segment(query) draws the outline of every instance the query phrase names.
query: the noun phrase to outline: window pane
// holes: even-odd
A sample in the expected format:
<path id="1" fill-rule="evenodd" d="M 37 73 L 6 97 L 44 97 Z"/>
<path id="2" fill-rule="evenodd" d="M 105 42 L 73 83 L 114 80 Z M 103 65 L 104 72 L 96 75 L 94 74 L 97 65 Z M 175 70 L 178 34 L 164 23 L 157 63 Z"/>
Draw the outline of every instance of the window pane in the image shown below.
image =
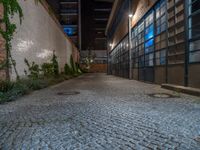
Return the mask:
<path id="1" fill-rule="evenodd" d="M 161 25 L 161 32 L 165 31 L 166 29 L 166 24 L 165 23 Z"/>
<path id="2" fill-rule="evenodd" d="M 158 19 L 160 16 L 160 9 L 157 9 L 156 12 L 156 18 Z"/>
<path id="3" fill-rule="evenodd" d="M 165 15 L 161 17 L 161 24 L 165 23 L 166 21 L 166 15 Z"/>
<path id="4" fill-rule="evenodd" d="M 192 4 L 192 11 L 191 9 L 192 13 L 193 13 L 200 9 L 200 1 L 198 0 L 196 2 Z"/>
<path id="5" fill-rule="evenodd" d="M 151 26 L 146 29 L 145 37 L 145 41 L 146 40 L 153 38 L 154 34 L 154 29 L 152 24 Z"/>
<path id="6" fill-rule="evenodd" d="M 165 10 L 165 5 L 161 7 L 161 15 L 163 15 L 165 13 L 166 9 Z"/>
<path id="7" fill-rule="evenodd" d="M 191 42 L 190 45 L 190 51 L 199 50 L 200 50 L 200 40 L 196 40 L 198 41 Z"/>
<path id="8" fill-rule="evenodd" d="M 190 61 L 191 63 L 196 62 L 200 62 L 200 51 L 198 51 L 190 53 Z"/>
<path id="9" fill-rule="evenodd" d="M 145 48 L 147 48 L 151 46 L 153 46 L 154 42 L 154 39 L 152 39 L 148 41 L 145 43 Z"/>
<path id="10" fill-rule="evenodd" d="M 197 14 L 191 17 L 193 18 L 190 19 L 190 23 L 189 23 L 191 28 L 192 28 L 190 31 L 190 38 L 193 38 L 200 37 L 200 27 L 199 14 Z"/>
<path id="11" fill-rule="evenodd" d="M 166 64 L 166 50 L 162 50 L 160 53 L 160 64 L 162 65 Z"/>

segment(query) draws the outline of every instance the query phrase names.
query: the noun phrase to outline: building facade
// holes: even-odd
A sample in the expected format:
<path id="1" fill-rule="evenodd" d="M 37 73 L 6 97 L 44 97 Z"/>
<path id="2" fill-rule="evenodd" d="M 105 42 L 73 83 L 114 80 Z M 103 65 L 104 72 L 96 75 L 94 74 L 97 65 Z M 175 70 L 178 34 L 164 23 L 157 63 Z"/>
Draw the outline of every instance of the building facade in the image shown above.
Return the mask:
<path id="1" fill-rule="evenodd" d="M 60 0 L 60 9 L 59 7 L 60 13 L 60 22 L 63 27 L 65 33 L 68 35 L 78 48 L 81 48 L 81 17 L 80 4 L 80 0 Z"/>
<path id="2" fill-rule="evenodd" d="M 92 57 L 87 55 L 90 53 L 94 56 L 93 65 L 94 66 L 103 66 L 103 67 L 92 67 L 94 68 L 92 72 L 97 72 L 99 68 L 100 68 L 101 72 L 106 72 L 107 70 L 107 40 L 105 35 L 105 31 L 106 27 L 112 7 L 113 1 L 114 0 L 83 0 L 81 4 L 82 10 L 81 15 L 82 13 L 82 46 L 81 55 L 83 62 L 82 60 L 83 63 L 86 57 Z M 101 69 L 103 68 L 105 68 L 105 69 Z M 87 52 L 90 51 L 92 52 Z"/>
<path id="3" fill-rule="evenodd" d="M 197 18 L 200 17 L 200 0 L 138 0 L 134 1 L 128 0 L 116 0 L 113 7 L 107 27 L 106 32 L 109 44 L 109 73 L 115 75 L 147 82 L 155 83 L 159 84 L 166 83 L 200 88 L 200 76 L 199 78 L 200 70 L 200 25 Z M 131 19 L 131 29 L 128 28 L 128 23 Z M 130 12 L 133 16 L 129 18 Z"/>

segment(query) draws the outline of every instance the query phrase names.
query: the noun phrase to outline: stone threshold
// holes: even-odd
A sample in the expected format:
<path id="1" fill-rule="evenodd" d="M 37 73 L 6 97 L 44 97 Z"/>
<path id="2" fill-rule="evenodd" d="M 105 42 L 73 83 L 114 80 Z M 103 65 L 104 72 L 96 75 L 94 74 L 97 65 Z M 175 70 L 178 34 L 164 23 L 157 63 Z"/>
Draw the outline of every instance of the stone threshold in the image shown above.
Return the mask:
<path id="1" fill-rule="evenodd" d="M 162 84 L 161 87 L 169 90 L 173 90 L 174 91 L 183 93 L 195 96 L 199 96 L 200 98 L 200 89 L 188 87 L 175 85 L 171 84 Z"/>

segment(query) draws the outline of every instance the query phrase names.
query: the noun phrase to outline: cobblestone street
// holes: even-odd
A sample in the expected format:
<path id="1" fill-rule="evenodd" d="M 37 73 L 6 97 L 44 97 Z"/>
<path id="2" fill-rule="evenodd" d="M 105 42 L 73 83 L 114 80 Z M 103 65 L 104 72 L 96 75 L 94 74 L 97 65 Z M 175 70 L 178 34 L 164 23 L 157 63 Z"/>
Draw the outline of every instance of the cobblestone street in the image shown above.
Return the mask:
<path id="1" fill-rule="evenodd" d="M 120 78 L 103 74 L 87 74 L 78 78 L 70 80 L 52 87 L 32 93 L 17 100 L 6 104 L 0 105 L 0 149 L 4 150 L 33 149 L 52 149 L 63 150 L 61 149 L 74 150 L 105 150 L 160 149 L 196 150 L 200 149 L 200 98 L 182 94 L 180 94 L 180 98 L 152 98 L 148 94 L 157 93 L 170 93 L 179 96 L 179 94 L 160 88 L 160 86 Z M 76 91 L 75 95 L 70 95 L 69 91 L 71 92 Z"/>

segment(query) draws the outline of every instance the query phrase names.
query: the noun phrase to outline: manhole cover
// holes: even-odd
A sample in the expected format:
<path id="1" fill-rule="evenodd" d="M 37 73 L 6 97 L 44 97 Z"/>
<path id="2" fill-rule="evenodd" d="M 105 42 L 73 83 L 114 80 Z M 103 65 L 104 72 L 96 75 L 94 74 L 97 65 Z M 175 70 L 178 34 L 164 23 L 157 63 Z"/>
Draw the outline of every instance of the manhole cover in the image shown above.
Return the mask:
<path id="1" fill-rule="evenodd" d="M 194 139 L 194 140 L 199 143 L 200 143 L 200 136 L 199 136 Z"/>
<path id="2" fill-rule="evenodd" d="M 172 94 L 162 93 L 152 93 L 154 94 L 149 94 L 149 96 L 156 98 L 176 98 L 178 96 L 170 95 Z"/>
<path id="3" fill-rule="evenodd" d="M 77 95 L 81 93 L 77 91 L 68 91 L 66 92 L 58 92 L 57 95 Z"/>

